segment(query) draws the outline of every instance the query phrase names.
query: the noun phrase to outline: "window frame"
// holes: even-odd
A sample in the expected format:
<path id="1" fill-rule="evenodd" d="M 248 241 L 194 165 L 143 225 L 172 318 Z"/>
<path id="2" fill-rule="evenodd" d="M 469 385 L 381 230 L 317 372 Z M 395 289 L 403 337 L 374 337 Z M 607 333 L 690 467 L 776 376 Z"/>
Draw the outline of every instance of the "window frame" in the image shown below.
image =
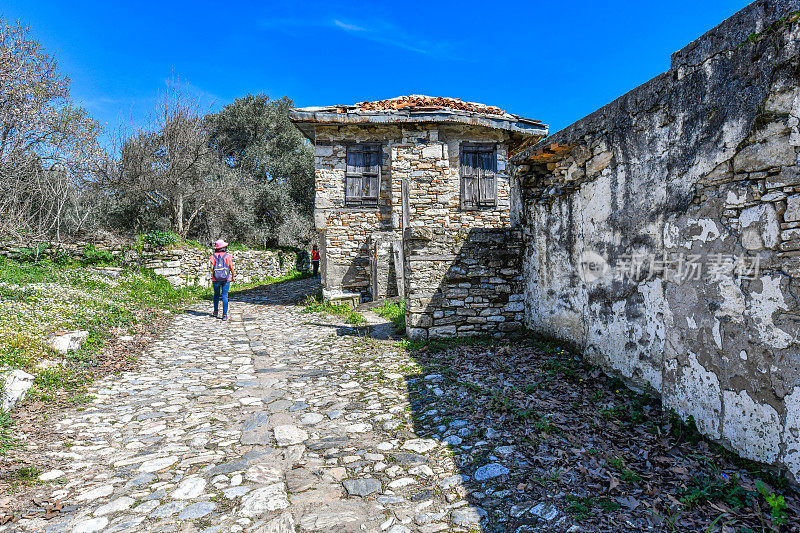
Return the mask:
<path id="1" fill-rule="evenodd" d="M 345 166 L 344 203 L 345 207 L 369 209 L 378 209 L 380 201 L 381 179 L 383 153 L 381 143 L 373 142 L 362 142 L 360 143 L 347 143 L 346 148 Z M 375 180 L 375 196 L 365 196 L 364 178 Z M 364 165 L 363 153 L 377 154 L 377 165 Z M 350 165 L 351 153 L 362 153 L 361 166 Z M 350 194 L 351 189 L 350 181 L 356 179 L 360 180 L 359 195 Z"/>
<path id="2" fill-rule="evenodd" d="M 496 143 L 462 142 L 460 148 L 459 160 L 460 164 L 459 172 L 460 192 L 460 210 L 465 211 L 491 210 L 497 208 L 498 202 L 498 184 L 497 157 L 498 151 Z M 483 169 L 480 165 L 480 154 L 490 154 L 491 170 Z M 478 199 L 473 202 L 467 200 L 467 190 L 468 180 L 474 180 L 472 187 L 477 190 L 473 193 Z M 493 197 L 488 200 L 483 200 L 482 197 L 486 191 L 485 182 L 491 178 L 491 193 Z M 466 153 L 475 153 L 474 165 L 468 167 L 466 159 Z M 474 169 L 474 175 L 466 172 L 468 168 Z"/>

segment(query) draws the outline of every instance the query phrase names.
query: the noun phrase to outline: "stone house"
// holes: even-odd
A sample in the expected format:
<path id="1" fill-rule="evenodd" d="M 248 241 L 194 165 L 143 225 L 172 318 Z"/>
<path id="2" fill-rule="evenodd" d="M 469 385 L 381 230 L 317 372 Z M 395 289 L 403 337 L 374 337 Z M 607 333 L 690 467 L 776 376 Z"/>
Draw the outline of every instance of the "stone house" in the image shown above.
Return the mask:
<path id="1" fill-rule="evenodd" d="M 324 282 L 329 294 L 346 290 L 377 298 L 396 291 L 405 296 L 408 333 L 413 338 L 490 333 L 499 336 L 520 326 L 560 340 L 637 389 L 659 395 L 664 405 L 696 423 L 700 432 L 748 458 L 768 464 L 800 481 L 800 80 L 800 0 L 757 0 L 673 55 L 668 70 L 545 140 L 546 126 L 489 107 L 452 100 L 412 97 L 348 106 L 295 110 L 294 121 L 317 146 L 317 222 L 327 261 Z"/>
<path id="2" fill-rule="evenodd" d="M 542 139 L 549 131 L 543 123 L 507 113 L 498 108 L 449 98 L 408 96 L 353 105 L 293 109 L 291 120 L 314 143 L 316 180 L 315 225 L 319 233 L 322 284 L 327 298 L 377 299 L 398 295 L 405 297 L 409 336 L 417 338 L 483 333 L 502 334 L 521 326 L 524 313 L 521 290 L 520 249 L 522 245 L 520 212 L 508 166 L 509 156 Z"/>

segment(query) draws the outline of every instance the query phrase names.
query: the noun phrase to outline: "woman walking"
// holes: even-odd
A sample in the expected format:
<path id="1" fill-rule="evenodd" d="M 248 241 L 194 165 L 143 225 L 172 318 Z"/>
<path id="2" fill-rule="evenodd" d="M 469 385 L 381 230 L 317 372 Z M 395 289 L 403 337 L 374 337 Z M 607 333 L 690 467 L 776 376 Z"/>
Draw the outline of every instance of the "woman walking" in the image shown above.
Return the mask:
<path id="1" fill-rule="evenodd" d="M 228 308 L 229 303 L 228 298 L 229 288 L 234 279 L 234 270 L 232 256 L 227 253 L 227 249 L 228 243 L 219 238 L 214 245 L 215 251 L 209 258 L 209 263 L 212 277 L 212 281 L 214 292 L 214 309 L 213 316 L 218 318 L 219 302 L 221 296 L 223 305 L 222 320 L 227 320 Z"/>
<path id="2" fill-rule="evenodd" d="M 319 274 L 319 269 L 320 255 L 318 249 L 318 247 L 315 243 L 312 248 L 311 256 L 311 260 L 313 271 L 312 275 L 315 279 Z"/>

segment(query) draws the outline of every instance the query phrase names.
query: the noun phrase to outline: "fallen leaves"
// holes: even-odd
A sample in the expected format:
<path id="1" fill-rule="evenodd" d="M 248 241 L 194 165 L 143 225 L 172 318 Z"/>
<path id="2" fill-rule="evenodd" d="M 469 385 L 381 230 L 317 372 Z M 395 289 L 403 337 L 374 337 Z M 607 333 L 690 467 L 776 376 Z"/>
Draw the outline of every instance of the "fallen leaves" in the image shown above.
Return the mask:
<path id="1" fill-rule="evenodd" d="M 37 508 L 27 510 L 21 514 L 20 518 L 28 519 L 39 518 L 49 520 L 57 516 L 62 510 L 64 506 L 64 502 L 57 500 L 46 498 L 35 498 L 31 501 Z"/>
<path id="2" fill-rule="evenodd" d="M 552 501 L 583 528 L 615 531 L 622 523 L 627 528 L 649 530 L 671 524 L 679 530 L 704 530 L 722 515 L 720 522 L 736 529 L 761 530 L 770 513 L 763 501 L 743 498 L 754 484 L 753 478 L 766 479 L 772 476 L 764 467 L 736 457 L 699 436 L 694 428 L 664 410 L 657 399 L 636 394 L 621 383 L 561 349 L 551 349 L 537 341 L 509 343 L 497 347 L 492 340 L 489 346 L 479 343 L 435 349 L 431 346 L 411 353 L 426 373 L 438 373 L 446 378 L 440 385 L 446 392 L 440 397 L 430 396 L 418 416 L 424 421 L 424 410 L 435 409 L 444 417 L 467 419 L 478 428 L 497 429 L 498 439 L 484 446 L 515 445 L 507 490 L 543 492 L 538 497 Z M 482 461 L 482 449 L 465 439 L 472 449 L 457 450 L 458 464 L 469 465 Z M 796 520 L 800 499 L 794 490 L 785 485 L 780 489 L 792 514 L 789 520 Z M 424 386 L 411 393 L 425 396 Z M 512 519 L 508 524 L 512 531 L 516 526 Z"/>

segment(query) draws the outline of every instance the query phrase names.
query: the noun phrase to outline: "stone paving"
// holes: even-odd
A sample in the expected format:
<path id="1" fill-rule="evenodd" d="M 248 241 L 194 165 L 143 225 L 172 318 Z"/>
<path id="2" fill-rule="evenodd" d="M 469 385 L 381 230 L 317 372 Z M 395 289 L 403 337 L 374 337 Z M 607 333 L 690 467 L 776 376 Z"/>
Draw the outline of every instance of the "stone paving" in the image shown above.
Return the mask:
<path id="1" fill-rule="evenodd" d="M 42 474 L 43 495 L 67 503 L 55 519 L 34 518 L 0 527 L 0 531 L 33 531 L 85 533 L 97 531 L 253 531 L 257 532 L 322 531 L 386 531 L 391 532 L 477 531 L 486 512 L 466 501 L 465 477 L 458 474 L 450 447 L 466 429 L 467 421 L 451 421 L 450 436 L 441 442 L 415 435 L 405 377 L 415 369 L 389 342 L 360 337 L 358 331 L 319 315 L 302 314 L 294 301 L 317 288 L 313 279 L 267 287 L 235 296 L 228 323 L 210 318 L 206 301 L 176 318 L 168 331 L 142 355 L 139 369 L 98 380 L 91 391 L 97 399 L 83 409 L 68 410 L 54 425 L 62 439 L 44 452 L 61 466 Z M 501 464 L 489 464 L 474 473 L 475 479 L 486 480 L 508 472 Z"/>

